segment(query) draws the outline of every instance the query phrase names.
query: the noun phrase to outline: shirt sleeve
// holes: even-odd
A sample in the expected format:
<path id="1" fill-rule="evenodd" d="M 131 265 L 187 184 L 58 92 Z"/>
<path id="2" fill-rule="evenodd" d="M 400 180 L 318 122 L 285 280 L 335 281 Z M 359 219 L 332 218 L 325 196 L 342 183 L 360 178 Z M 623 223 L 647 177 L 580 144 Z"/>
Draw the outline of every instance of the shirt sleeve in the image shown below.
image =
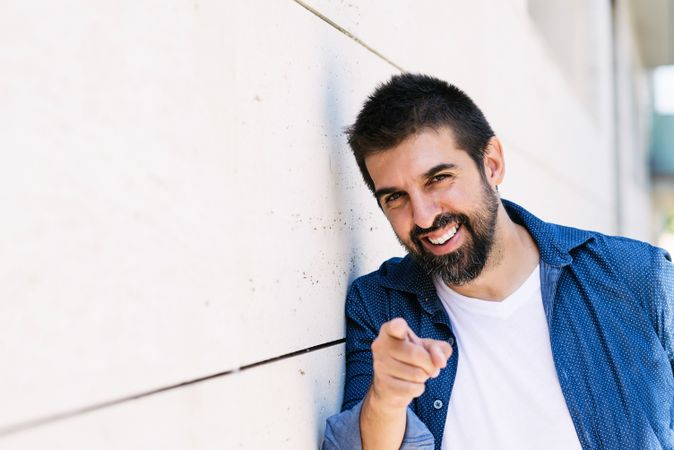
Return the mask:
<path id="1" fill-rule="evenodd" d="M 655 327 L 658 336 L 664 349 L 667 354 L 674 374 L 674 266 L 671 261 L 671 256 L 665 251 L 661 249 L 657 249 L 657 253 L 654 261 L 651 300 L 651 319 Z"/>
<path id="2" fill-rule="evenodd" d="M 362 448 L 360 433 L 360 412 L 363 400 L 369 389 L 373 375 L 371 344 L 378 334 L 379 327 L 388 319 L 386 308 L 382 306 L 386 304 L 384 293 L 375 288 L 360 287 L 357 280 L 351 287 L 347 296 L 345 307 L 346 327 L 346 374 L 342 412 L 331 417 L 327 421 L 322 450 L 353 449 L 358 450 Z M 434 438 L 424 423 L 408 408 L 405 434 L 404 434 L 401 450 L 434 449 Z M 366 303 L 364 291 L 368 294 Z"/>
<path id="3" fill-rule="evenodd" d="M 360 288 L 357 280 L 351 287 L 347 295 L 345 306 L 346 332 L 346 373 L 342 411 L 349 409 L 365 397 L 371 384 L 373 375 L 373 363 L 371 349 L 372 342 L 376 339 L 381 325 L 387 321 L 386 311 L 381 311 L 380 303 L 385 299 L 376 297 L 376 289 L 368 289 L 368 285 Z M 365 302 L 365 297 L 370 301 Z"/>
<path id="4" fill-rule="evenodd" d="M 362 405 L 362 400 L 350 409 L 330 417 L 327 421 L 322 450 L 362 450 L 362 444 L 360 434 L 360 413 Z M 407 411 L 406 426 L 405 432 L 400 450 L 434 450 L 434 438 L 428 429 L 408 407 Z"/>

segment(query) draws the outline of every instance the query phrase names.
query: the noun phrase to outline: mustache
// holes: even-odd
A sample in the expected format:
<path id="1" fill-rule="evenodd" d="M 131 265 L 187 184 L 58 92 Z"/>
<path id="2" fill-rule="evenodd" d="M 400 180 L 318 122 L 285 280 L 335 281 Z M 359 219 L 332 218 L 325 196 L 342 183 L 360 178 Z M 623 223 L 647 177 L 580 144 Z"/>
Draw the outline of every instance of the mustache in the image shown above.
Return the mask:
<path id="1" fill-rule="evenodd" d="M 416 225 L 410 232 L 410 236 L 413 241 L 417 241 L 421 238 L 419 237 L 427 234 L 442 228 L 450 223 L 455 222 L 460 224 L 463 223 L 467 223 L 467 217 L 462 214 L 440 213 L 435 219 L 431 227 L 427 228 L 422 228 Z"/>

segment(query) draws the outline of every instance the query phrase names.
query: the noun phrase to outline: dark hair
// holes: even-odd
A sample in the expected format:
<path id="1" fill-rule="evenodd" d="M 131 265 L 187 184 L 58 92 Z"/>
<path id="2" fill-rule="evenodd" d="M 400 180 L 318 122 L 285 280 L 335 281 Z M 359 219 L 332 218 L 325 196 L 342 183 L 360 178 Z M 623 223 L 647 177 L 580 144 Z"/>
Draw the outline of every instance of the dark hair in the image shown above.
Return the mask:
<path id="1" fill-rule="evenodd" d="M 365 166 L 365 157 L 389 149 L 399 144 L 408 137 L 427 128 L 438 128 L 446 125 L 452 130 L 458 147 L 468 153 L 481 171 L 485 148 L 494 134 L 489 124 L 481 111 L 466 94 L 455 86 L 436 78 L 426 75 L 406 73 L 394 76 L 387 82 L 379 85 L 363 106 L 354 124 L 346 130 L 349 144 L 353 152 L 365 183 L 374 193 L 374 183 Z"/>

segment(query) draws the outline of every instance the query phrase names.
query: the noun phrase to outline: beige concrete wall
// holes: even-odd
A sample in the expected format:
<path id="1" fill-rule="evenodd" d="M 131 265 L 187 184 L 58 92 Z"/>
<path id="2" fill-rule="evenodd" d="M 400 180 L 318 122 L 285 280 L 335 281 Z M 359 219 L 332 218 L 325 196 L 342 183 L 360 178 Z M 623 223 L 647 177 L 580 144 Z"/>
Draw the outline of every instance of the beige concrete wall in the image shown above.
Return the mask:
<path id="1" fill-rule="evenodd" d="M 72 0 L 49 2 L 10 0 L 0 6 L 0 100 L 0 205 L 3 215 L 0 237 L 0 358 L 5 368 L 0 385 L 0 448 L 304 449 L 318 447 L 325 417 L 339 410 L 343 372 L 343 298 L 350 280 L 402 251 L 362 183 L 343 139 L 342 128 L 352 122 L 363 99 L 377 83 L 402 70 L 430 73 L 456 83 L 476 99 L 505 143 L 508 174 L 501 193 L 550 220 L 611 232 L 617 230 L 611 95 L 604 88 L 611 80 L 610 60 L 601 50 L 609 42 L 610 16 L 600 1 L 590 2 L 596 18 L 597 50 L 588 55 L 595 67 L 596 98 L 591 108 L 567 75 L 522 1 L 335 2 L 322 0 L 221 2 L 216 0 L 115 2 Z"/>

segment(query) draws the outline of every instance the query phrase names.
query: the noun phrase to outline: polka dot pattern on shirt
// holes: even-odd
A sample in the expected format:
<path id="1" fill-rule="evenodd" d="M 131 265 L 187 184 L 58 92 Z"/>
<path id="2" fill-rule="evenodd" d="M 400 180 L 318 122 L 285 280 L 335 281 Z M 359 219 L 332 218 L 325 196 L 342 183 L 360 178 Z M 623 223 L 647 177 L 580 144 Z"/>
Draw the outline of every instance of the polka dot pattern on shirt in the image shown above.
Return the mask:
<path id="1" fill-rule="evenodd" d="M 540 252 L 542 293 L 555 365 L 564 396 L 583 449 L 674 449 L 674 268 L 667 253 L 642 242 L 546 223 L 515 204 L 504 200 L 504 204 L 512 219 L 526 227 L 538 245 Z M 347 333 L 347 369 L 343 408 L 347 410 L 363 399 L 372 382 L 372 359 L 370 347 L 383 323 L 395 317 L 404 317 L 419 336 L 452 341 L 454 337 L 451 325 L 435 291 L 431 278 L 409 257 L 386 261 L 379 270 L 356 280 L 349 290 L 346 305 Z M 409 406 L 435 437 L 435 447 L 439 450 L 450 394 L 460 356 L 454 344 L 454 354 L 440 376 L 427 382 L 426 391 Z"/>

